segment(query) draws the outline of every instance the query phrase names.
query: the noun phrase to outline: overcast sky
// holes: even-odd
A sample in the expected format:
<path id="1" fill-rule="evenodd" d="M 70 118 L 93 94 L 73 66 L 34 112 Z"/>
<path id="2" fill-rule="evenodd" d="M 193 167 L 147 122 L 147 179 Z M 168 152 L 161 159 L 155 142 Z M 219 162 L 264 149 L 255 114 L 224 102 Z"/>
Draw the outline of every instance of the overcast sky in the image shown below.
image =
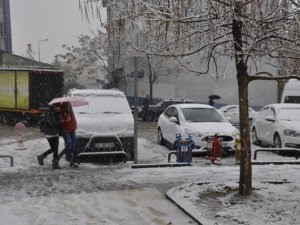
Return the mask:
<path id="1" fill-rule="evenodd" d="M 52 63 L 54 55 L 65 52 L 64 51 L 61 46 L 64 44 L 71 45 L 77 45 L 78 36 L 81 34 L 90 34 L 90 30 L 96 30 L 101 27 L 99 19 L 94 19 L 89 23 L 82 19 L 81 13 L 79 7 L 79 0 L 10 0 L 11 21 L 12 35 L 12 45 L 13 53 L 22 56 L 26 56 L 27 43 L 31 43 L 34 54 L 33 56 L 37 61 L 39 57 L 38 50 L 38 42 L 41 40 L 48 39 L 48 41 L 40 42 L 40 58 L 42 62 Z"/>

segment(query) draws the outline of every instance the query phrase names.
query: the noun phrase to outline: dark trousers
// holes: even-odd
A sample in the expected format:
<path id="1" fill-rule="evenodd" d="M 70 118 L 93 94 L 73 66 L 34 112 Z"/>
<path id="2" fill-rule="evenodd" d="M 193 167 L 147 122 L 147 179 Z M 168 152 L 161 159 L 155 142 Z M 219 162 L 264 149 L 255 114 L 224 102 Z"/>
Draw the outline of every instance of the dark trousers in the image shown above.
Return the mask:
<path id="1" fill-rule="evenodd" d="M 67 161 L 70 161 L 71 157 L 71 155 L 67 153 L 66 149 L 65 148 L 59 153 L 58 158 L 60 160 L 62 156 L 66 154 L 66 157 Z"/>
<path id="2" fill-rule="evenodd" d="M 144 108 L 143 111 L 143 121 L 148 121 L 148 108 Z"/>
<path id="3" fill-rule="evenodd" d="M 63 136 L 65 143 L 65 150 L 67 155 L 69 154 L 71 156 L 71 160 L 74 160 L 76 156 L 75 153 L 75 132 L 68 132 L 70 133 L 65 132 L 64 131 Z"/>
<path id="4" fill-rule="evenodd" d="M 44 157 L 47 157 L 49 154 L 53 153 L 53 159 L 58 159 L 58 150 L 59 142 L 59 138 L 58 136 L 54 136 L 52 137 L 47 137 L 48 142 L 50 146 L 50 149 L 48 150 L 43 153 Z"/>

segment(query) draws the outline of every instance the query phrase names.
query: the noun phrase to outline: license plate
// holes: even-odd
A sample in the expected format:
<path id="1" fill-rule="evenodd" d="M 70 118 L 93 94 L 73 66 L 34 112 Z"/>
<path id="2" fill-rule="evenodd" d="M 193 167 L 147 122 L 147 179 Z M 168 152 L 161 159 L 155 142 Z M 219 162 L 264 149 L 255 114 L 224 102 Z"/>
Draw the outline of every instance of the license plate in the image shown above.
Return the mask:
<path id="1" fill-rule="evenodd" d="M 230 145 L 226 142 L 223 142 L 222 147 L 228 147 Z"/>
<path id="2" fill-rule="evenodd" d="M 94 148 L 100 149 L 105 148 L 114 148 L 115 147 L 115 143 L 95 143 L 94 146 Z"/>

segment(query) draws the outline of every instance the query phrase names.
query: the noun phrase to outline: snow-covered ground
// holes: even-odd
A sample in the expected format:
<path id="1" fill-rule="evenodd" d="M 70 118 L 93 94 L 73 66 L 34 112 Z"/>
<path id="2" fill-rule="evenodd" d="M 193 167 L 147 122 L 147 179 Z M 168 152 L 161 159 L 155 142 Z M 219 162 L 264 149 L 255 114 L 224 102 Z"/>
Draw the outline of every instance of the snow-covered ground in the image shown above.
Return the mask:
<path id="1" fill-rule="evenodd" d="M 240 198 L 237 194 L 239 175 L 239 166 L 234 164 L 234 157 L 223 158 L 220 166 L 206 164 L 206 160 L 202 158 L 194 158 L 192 166 L 184 167 L 171 167 L 131 169 L 132 162 L 111 165 L 105 164 L 81 164 L 77 170 L 71 169 L 66 161 L 62 159 L 60 163 L 63 169 L 54 172 L 51 168 L 51 157 L 46 158 L 43 168 L 38 165 L 36 159 L 37 155 L 49 148 L 45 138 L 41 138 L 24 141 L 25 150 L 16 150 L 17 145 L 13 138 L 0 138 L 0 155 L 12 155 L 14 159 L 14 166 L 10 168 L 9 159 L 0 158 L 0 211 L 1 225 L 16 224 L 28 225 L 41 224 L 82 224 L 131 225 L 178 224 L 198 224 L 187 216 L 170 201 L 165 198 L 165 194 L 198 221 L 204 224 L 277 224 L 300 224 L 300 194 L 299 165 L 253 165 L 253 195 L 246 199 Z M 167 163 L 167 149 L 143 138 L 138 139 L 138 157 L 139 163 Z M 293 158 L 287 158 L 266 152 L 258 153 L 258 161 L 300 161 Z M 64 147 L 61 140 L 60 148 Z M 258 147 L 253 146 L 253 150 Z"/>

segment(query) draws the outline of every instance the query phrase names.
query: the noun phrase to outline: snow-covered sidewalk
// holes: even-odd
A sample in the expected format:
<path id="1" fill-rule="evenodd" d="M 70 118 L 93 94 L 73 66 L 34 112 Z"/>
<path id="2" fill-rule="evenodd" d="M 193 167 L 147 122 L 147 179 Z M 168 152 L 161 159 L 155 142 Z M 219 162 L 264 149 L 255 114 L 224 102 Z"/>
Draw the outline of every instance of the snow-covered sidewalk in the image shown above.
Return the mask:
<path id="1" fill-rule="evenodd" d="M 237 225 L 241 224 L 254 225 L 264 225 L 268 224 L 277 225 L 290 225 L 299 224 L 300 220 L 300 187 L 299 180 L 290 182 L 285 179 L 281 182 L 276 180 L 273 182 L 268 178 L 269 182 L 253 182 L 253 194 L 247 198 L 243 198 L 238 195 L 238 183 L 223 182 L 217 182 L 191 183 L 170 189 L 167 193 L 168 197 L 188 214 L 201 224 L 210 225 Z M 285 167 L 286 170 L 293 173 L 296 177 L 299 177 L 299 167 Z M 280 172 L 279 176 L 285 174 Z"/>
<path id="2" fill-rule="evenodd" d="M 60 224 L 69 225 L 83 225 L 87 224 L 108 225 L 143 225 L 166 224 L 175 224 L 179 225 L 186 224 L 197 224 L 187 216 L 173 204 L 169 201 L 165 199 L 164 195 L 154 188 L 142 188 L 142 189 L 107 191 L 101 191 L 89 193 L 84 192 L 73 194 L 65 194 L 46 196 L 42 196 L 31 198 L 24 198 L 18 199 L 10 197 L 1 199 L 0 210 L 1 225 L 55 225 Z"/>
<path id="3" fill-rule="evenodd" d="M 16 144 L 9 139 L 5 140 L 1 139 L 0 154 L 10 154 L 14 156 L 14 166 L 10 167 L 7 159 L 0 159 L 0 176 L 2 187 L 0 210 L 1 225 L 15 224 L 44 224 L 86 224 L 127 225 L 196 224 L 191 218 L 187 216 L 166 198 L 164 194 L 155 187 L 160 185 L 168 187 L 167 196 L 198 222 L 204 224 L 245 224 L 249 225 L 270 224 L 283 225 L 300 223 L 300 193 L 299 165 L 253 165 L 253 181 L 254 193 L 249 199 L 241 199 L 236 195 L 238 186 L 239 165 L 229 164 L 235 161 L 231 158 L 223 158 L 224 166 L 205 165 L 205 159 L 195 158 L 191 167 L 131 169 L 130 163 L 115 165 L 82 164 L 79 169 L 75 171 L 71 169 L 66 161 L 61 161 L 62 171 L 55 171 L 51 170 L 51 159 L 46 159 L 44 167 L 37 165 L 36 156 L 48 148 L 48 144 L 45 138 L 27 140 L 24 144 L 27 150 L 16 150 Z M 167 149 L 141 138 L 138 142 L 139 156 L 139 163 L 158 163 L 167 162 Z M 269 152 L 260 152 L 259 161 L 275 160 L 296 161 L 296 159 L 282 157 Z M 14 181 L 14 176 L 24 174 L 24 178 L 18 178 L 22 185 L 16 181 L 16 187 Z M 116 189 L 110 190 L 110 184 L 121 183 Z M 86 179 L 86 184 L 81 183 Z M 9 189 L 5 190 L 6 184 Z M 47 188 L 50 190 L 40 191 Z M 33 178 L 31 182 L 28 177 Z"/>

